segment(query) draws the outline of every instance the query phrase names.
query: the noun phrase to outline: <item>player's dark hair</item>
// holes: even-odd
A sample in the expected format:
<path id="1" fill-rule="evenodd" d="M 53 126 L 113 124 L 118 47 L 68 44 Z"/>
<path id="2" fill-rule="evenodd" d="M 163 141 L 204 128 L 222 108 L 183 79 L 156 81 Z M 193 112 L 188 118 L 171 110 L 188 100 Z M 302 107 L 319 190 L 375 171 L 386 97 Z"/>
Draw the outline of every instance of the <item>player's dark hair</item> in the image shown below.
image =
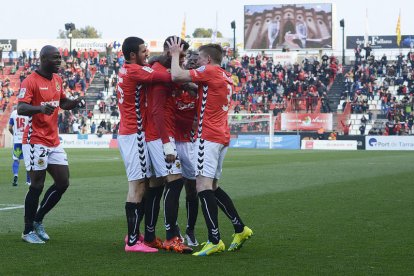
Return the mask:
<path id="1" fill-rule="evenodd" d="M 133 53 L 138 53 L 139 51 L 139 47 L 140 45 L 145 43 L 143 39 L 136 37 L 129 37 L 125 39 L 122 45 L 122 51 L 124 56 L 126 60 L 130 60 L 130 54 Z"/>
<path id="2" fill-rule="evenodd" d="M 199 47 L 198 50 L 200 52 L 202 51 L 211 57 L 212 60 L 217 64 L 221 64 L 221 63 L 223 56 L 223 48 L 218 44 L 207 44 Z"/>
<path id="3" fill-rule="evenodd" d="M 188 50 L 187 54 L 187 58 L 191 57 L 192 56 L 198 56 L 199 55 L 198 50 Z"/>
<path id="4" fill-rule="evenodd" d="M 163 44 L 164 50 L 168 50 L 169 48 L 168 44 L 166 43 L 169 42 L 171 39 L 176 38 L 178 37 L 174 36 L 170 36 L 168 37 L 167 37 Z M 182 45 L 184 45 L 183 48 L 184 51 L 188 50 L 189 46 L 188 42 L 184 41 L 186 40 L 181 39 L 180 47 Z"/>

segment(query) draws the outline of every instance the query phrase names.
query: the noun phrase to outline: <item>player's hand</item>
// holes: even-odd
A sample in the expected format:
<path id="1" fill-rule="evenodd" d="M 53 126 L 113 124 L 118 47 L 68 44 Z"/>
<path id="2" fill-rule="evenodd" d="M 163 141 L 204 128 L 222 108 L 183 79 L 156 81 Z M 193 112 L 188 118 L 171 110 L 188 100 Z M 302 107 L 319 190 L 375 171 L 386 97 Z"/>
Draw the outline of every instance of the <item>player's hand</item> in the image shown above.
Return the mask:
<path id="1" fill-rule="evenodd" d="M 176 156 L 172 154 L 168 154 L 167 156 L 166 154 L 166 161 L 167 163 L 171 163 L 175 162 L 176 158 Z"/>
<path id="2" fill-rule="evenodd" d="M 76 102 L 77 107 L 82 108 L 84 108 L 86 104 L 86 102 L 84 98 L 85 97 L 80 97 L 75 100 L 77 103 Z"/>
<path id="3" fill-rule="evenodd" d="M 166 158 L 167 163 L 173 163 L 176 159 L 176 151 L 174 145 L 170 142 L 163 144 L 163 150 L 166 157 L 165 160 Z"/>
<path id="4" fill-rule="evenodd" d="M 41 113 L 48 115 L 54 114 L 53 113 L 56 107 L 53 106 L 49 104 L 45 104 L 47 105 L 43 105 L 39 108 L 41 109 Z"/>
<path id="5" fill-rule="evenodd" d="M 182 50 L 183 52 L 183 46 L 185 45 L 179 45 L 181 44 L 181 40 L 180 38 L 175 36 L 168 41 L 167 42 L 168 47 L 169 45 L 169 50 L 172 56 L 174 54 L 179 54 Z"/>

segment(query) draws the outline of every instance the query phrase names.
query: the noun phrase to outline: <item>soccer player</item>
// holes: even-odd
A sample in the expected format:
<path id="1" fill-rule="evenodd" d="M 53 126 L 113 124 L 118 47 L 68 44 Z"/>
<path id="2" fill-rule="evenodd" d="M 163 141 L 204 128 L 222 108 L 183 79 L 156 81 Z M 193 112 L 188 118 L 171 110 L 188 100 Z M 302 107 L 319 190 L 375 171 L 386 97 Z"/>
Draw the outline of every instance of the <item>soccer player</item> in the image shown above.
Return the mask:
<path id="1" fill-rule="evenodd" d="M 237 212 L 231 199 L 224 190 L 218 187 L 218 180 L 221 176 L 223 161 L 229 144 L 230 136 L 227 119 L 228 110 L 233 89 L 233 82 L 230 74 L 220 67 L 223 51 L 220 45 L 216 44 L 203 45 L 199 48 L 198 69 L 183 70 L 179 64 L 179 56 L 182 49 L 179 38 L 174 38 L 169 41 L 170 51 L 172 56 L 171 71 L 173 81 L 182 82 L 193 82 L 199 85 L 199 101 L 197 106 L 198 124 L 196 147 L 196 185 L 208 231 L 208 240 L 200 251 L 194 253 L 195 256 L 205 256 L 224 251 L 226 247 L 220 237 L 218 222 L 218 205 L 233 224 L 235 232 L 233 240 L 228 250 L 233 251 L 239 249 L 246 240 L 251 237 L 253 233 L 251 229 L 245 226 Z"/>
<path id="2" fill-rule="evenodd" d="M 118 104 L 121 117 L 118 139 L 118 143 L 121 155 L 124 162 L 128 181 L 128 192 L 125 207 L 128 229 L 128 235 L 126 239 L 125 251 L 130 252 L 144 252 L 149 253 L 156 252 L 159 250 L 149 246 L 140 239 L 139 225 L 143 218 L 145 205 L 143 198 L 145 190 L 145 182 L 146 178 L 151 176 L 149 165 L 150 165 L 144 131 L 145 127 L 146 112 L 145 105 L 145 97 L 143 89 L 143 84 L 149 84 L 153 82 L 171 82 L 171 77 L 169 73 L 165 72 L 157 72 L 147 66 L 148 51 L 143 39 L 136 37 L 129 37 L 124 40 L 122 47 L 122 51 L 126 61 L 119 71 L 117 91 Z"/>
<path id="3" fill-rule="evenodd" d="M 194 229 L 198 214 L 198 201 L 196 188 L 194 164 L 195 164 L 193 139 L 194 135 L 193 126 L 194 120 L 196 113 L 196 98 L 192 91 L 188 91 L 192 88 L 187 87 L 187 88 L 177 95 L 175 97 L 175 137 L 177 153 L 180 158 L 182 173 L 184 179 L 186 194 L 187 226 L 185 236 L 188 246 L 198 246 L 198 242 L 195 236 Z M 197 66 L 198 52 L 193 50 L 188 50 L 185 66 L 186 69 L 195 69 Z M 198 89 L 196 85 L 194 89 Z"/>
<path id="4" fill-rule="evenodd" d="M 175 105 L 174 94 L 177 90 L 173 82 L 161 84 L 152 84 L 147 91 L 148 111 L 148 123 L 146 131 L 146 139 L 148 146 L 149 153 L 157 181 L 151 182 L 147 193 L 146 204 L 146 224 L 145 241 L 151 243 L 155 238 L 155 230 L 159 209 L 159 202 L 161 198 L 161 194 L 164 188 L 164 220 L 166 232 L 166 239 L 163 243 L 164 249 L 182 253 L 191 253 L 192 249 L 184 244 L 179 234 L 177 223 L 179 200 L 180 193 L 183 186 L 183 179 L 181 173 L 181 164 L 176 151 L 174 136 L 174 112 Z M 167 43 L 171 36 L 165 40 L 164 47 L 164 52 L 152 66 L 152 69 L 157 72 L 168 72 L 171 66 L 171 57 Z M 181 40 L 182 49 L 179 54 L 179 58 L 180 66 L 183 62 L 185 57 L 185 53 L 189 46 L 187 42 Z M 166 181 L 165 188 L 161 185 Z"/>
<path id="5" fill-rule="evenodd" d="M 28 116 L 20 116 L 17 114 L 17 110 L 13 110 L 10 117 L 9 122 L 9 130 L 13 137 L 13 145 L 14 143 L 12 155 L 13 161 L 12 169 L 14 176 L 12 184 L 14 186 L 18 186 L 18 175 L 20 160 L 23 159 L 22 142 L 23 133 L 25 128 L 28 124 Z M 30 186 L 30 179 L 29 172 L 26 171 L 26 184 Z"/>
<path id="6" fill-rule="evenodd" d="M 45 216 L 60 200 L 69 185 L 69 172 L 67 156 L 59 141 L 58 132 L 58 113 L 59 107 L 66 110 L 70 110 L 76 107 L 83 107 L 85 102 L 81 97 L 74 100 L 68 99 L 63 91 L 62 80 L 57 73 L 61 64 L 61 55 L 56 47 L 48 45 L 42 48 L 40 52 L 40 67 L 23 81 L 18 97 L 18 104 L 17 111 L 18 115 L 29 116 L 28 125 L 25 129 L 23 137 L 23 152 L 26 169 L 30 173 L 31 183 L 25 199 L 25 207 L 24 218 L 25 226 L 21 238 L 28 243 L 41 244 L 49 240 L 49 236 L 45 231 L 42 221 Z M 46 192 L 38 209 L 39 199 L 44 187 L 46 171 L 52 176 L 54 183 Z"/>

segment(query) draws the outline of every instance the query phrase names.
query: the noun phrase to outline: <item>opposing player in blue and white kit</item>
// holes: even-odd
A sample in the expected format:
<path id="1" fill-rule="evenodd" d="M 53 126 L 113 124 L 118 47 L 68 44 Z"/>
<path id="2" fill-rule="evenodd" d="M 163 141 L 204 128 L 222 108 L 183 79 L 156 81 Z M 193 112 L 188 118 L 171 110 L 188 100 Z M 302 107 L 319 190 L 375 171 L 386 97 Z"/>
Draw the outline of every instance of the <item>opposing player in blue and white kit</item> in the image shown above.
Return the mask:
<path id="1" fill-rule="evenodd" d="M 23 158 L 22 143 L 22 139 L 24 130 L 28 123 L 28 116 L 22 116 L 17 114 L 17 110 L 14 110 L 11 114 L 9 121 L 9 130 L 13 137 L 13 147 L 12 156 L 13 160 L 12 169 L 14 175 L 12 185 L 17 187 L 18 183 L 18 175 L 20 160 L 24 159 Z M 30 185 L 30 177 L 28 172 L 26 170 L 26 184 Z"/>

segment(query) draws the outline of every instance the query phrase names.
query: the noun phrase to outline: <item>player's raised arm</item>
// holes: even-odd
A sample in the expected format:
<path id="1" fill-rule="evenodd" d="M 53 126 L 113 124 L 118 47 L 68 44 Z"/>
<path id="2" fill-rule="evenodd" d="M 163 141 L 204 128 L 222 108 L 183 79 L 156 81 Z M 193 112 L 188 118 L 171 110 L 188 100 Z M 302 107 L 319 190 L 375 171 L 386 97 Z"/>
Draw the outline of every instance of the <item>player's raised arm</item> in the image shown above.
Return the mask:
<path id="1" fill-rule="evenodd" d="M 187 70 L 182 69 L 179 64 L 180 53 L 183 49 L 183 45 L 181 45 L 181 39 L 177 37 L 173 38 L 172 38 L 168 44 L 172 58 L 171 65 L 171 72 L 172 80 L 175 82 L 191 82 L 191 77 L 189 71 Z"/>

